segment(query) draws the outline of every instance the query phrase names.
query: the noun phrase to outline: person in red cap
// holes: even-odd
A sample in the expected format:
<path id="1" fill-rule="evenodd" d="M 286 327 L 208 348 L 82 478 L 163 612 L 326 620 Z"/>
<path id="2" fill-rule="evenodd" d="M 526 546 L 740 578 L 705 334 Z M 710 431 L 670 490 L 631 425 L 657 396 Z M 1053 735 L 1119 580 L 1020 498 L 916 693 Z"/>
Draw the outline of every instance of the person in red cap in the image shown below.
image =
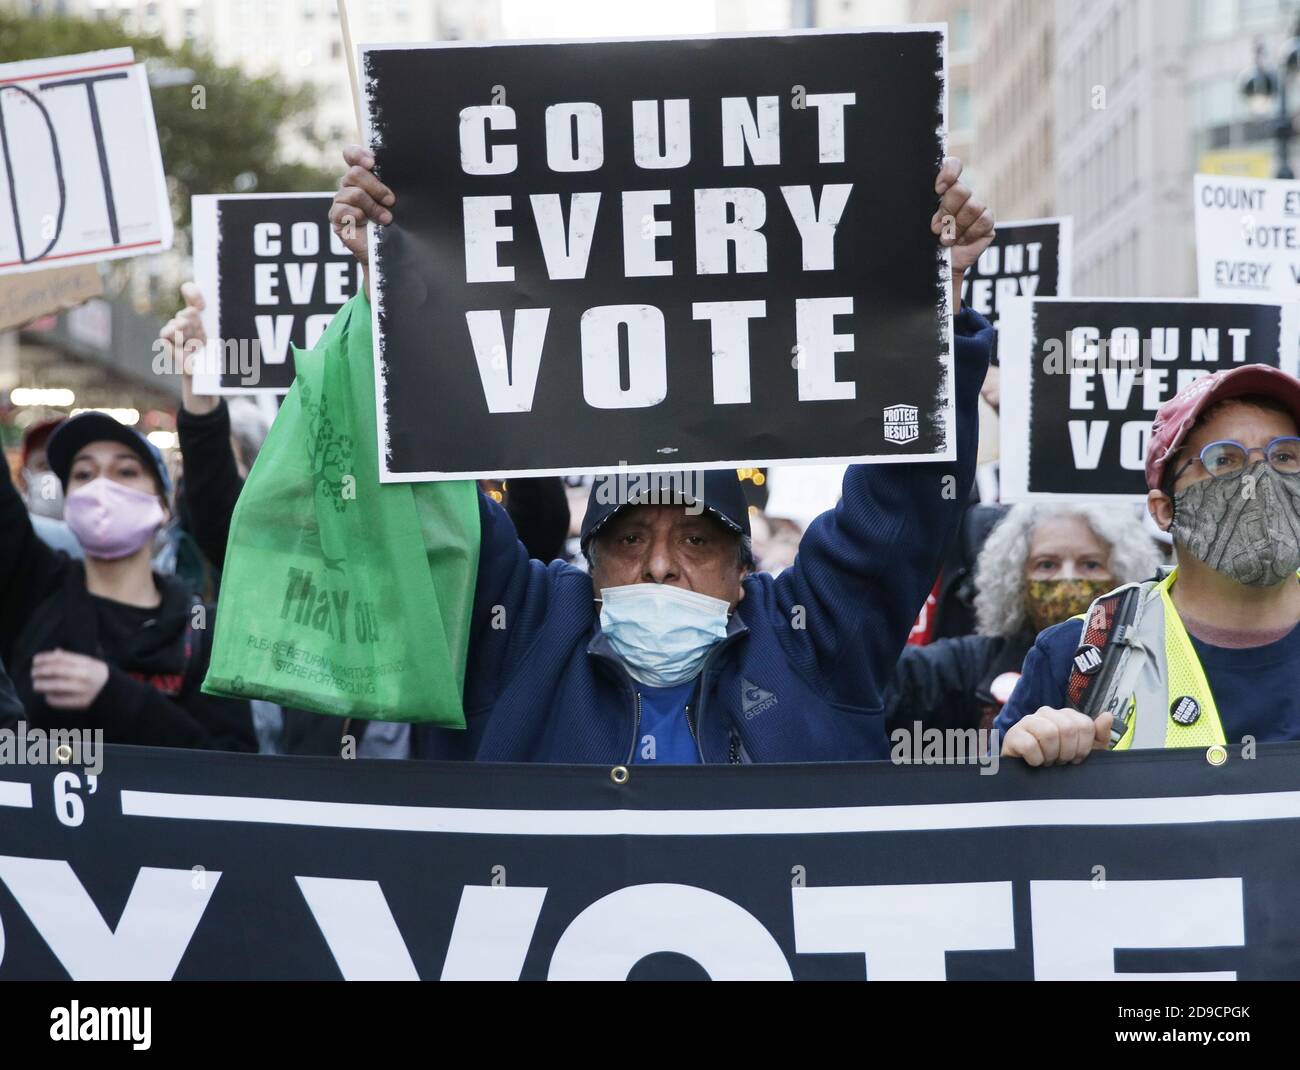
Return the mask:
<path id="1" fill-rule="evenodd" d="M 51 471 L 46 454 L 46 445 L 53 432 L 63 421 L 62 416 L 38 422 L 27 428 L 22 437 L 21 454 L 21 467 L 18 474 L 18 487 L 30 512 L 36 515 L 60 520 L 63 510 L 63 492 L 57 476 Z"/>
<path id="2" fill-rule="evenodd" d="M 1021 680 L 995 724 L 1003 738 L 1002 756 L 1020 757 L 1032 765 L 1080 763 L 1094 750 L 1188 746 L 1207 747 L 1300 739 L 1300 421 L 1300 380 L 1274 368 L 1252 364 L 1197 379 L 1157 411 L 1145 460 L 1149 511 L 1156 524 L 1173 538 L 1177 566 L 1157 579 L 1120 588 L 1094 602 L 1088 613 L 1043 630 L 1026 657 Z"/>

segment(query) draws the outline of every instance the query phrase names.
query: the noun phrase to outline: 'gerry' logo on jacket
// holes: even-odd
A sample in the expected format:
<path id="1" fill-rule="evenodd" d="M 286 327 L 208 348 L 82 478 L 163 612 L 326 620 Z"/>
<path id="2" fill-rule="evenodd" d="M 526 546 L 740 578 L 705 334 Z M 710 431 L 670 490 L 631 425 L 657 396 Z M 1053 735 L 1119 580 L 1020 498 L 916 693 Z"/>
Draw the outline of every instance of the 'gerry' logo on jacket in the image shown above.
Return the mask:
<path id="1" fill-rule="evenodd" d="M 742 679 L 742 711 L 744 716 L 748 721 L 776 705 L 778 700 L 774 693 L 759 687 L 746 679 Z"/>

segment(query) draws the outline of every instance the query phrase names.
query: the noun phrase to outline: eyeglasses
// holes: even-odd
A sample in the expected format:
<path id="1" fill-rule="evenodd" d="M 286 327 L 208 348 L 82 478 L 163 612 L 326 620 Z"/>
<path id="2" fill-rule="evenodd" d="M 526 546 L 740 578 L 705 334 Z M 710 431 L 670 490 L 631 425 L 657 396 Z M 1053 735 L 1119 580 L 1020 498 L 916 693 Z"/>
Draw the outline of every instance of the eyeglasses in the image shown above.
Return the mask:
<path id="1" fill-rule="evenodd" d="M 1202 449 L 1198 458 L 1187 461 L 1173 476 L 1173 483 L 1198 459 L 1212 478 L 1226 478 L 1240 475 L 1248 466 L 1250 455 L 1259 451 L 1271 467 L 1281 474 L 1300 474 L 1300 437 L 1287 436 L 1275 438 L 1265 446 L 1249 448 L 1238 442 L 1231 440 L 1211 442 Z"/>

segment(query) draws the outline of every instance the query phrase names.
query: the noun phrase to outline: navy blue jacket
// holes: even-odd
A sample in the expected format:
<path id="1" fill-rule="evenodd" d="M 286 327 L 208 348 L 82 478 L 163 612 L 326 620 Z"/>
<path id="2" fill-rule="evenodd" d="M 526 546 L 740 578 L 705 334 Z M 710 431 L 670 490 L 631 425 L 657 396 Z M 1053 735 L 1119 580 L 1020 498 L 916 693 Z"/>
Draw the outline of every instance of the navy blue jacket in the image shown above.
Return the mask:
<path id="1" fill-rule="evenodd" d="M 726 637 L 711 650 L 698 681 L 692 722 L 704 762 L 795 762 L 883 759 L 889 756 L 882 695 L 917 614 L 930 591 L 973 483 L 977 440 L 977 402 L 993 343 L 993 330 L 979 314 L 964 309 L 955 320 L 957 462 L 850 466 L 839 505 L 816 519 L 804 534 L 796 562 L 778 576 L 750 575 Z M 412 755 L 419 758 L 617 764 L 630 761 L 639 731 L 635 686 L 601 634 L 590 576 L 568 564 L 530 561 L 503 508 L 481 495 L 482 542 L 465 687 L 466 731 L 422 725 L 413 732 Z"/>

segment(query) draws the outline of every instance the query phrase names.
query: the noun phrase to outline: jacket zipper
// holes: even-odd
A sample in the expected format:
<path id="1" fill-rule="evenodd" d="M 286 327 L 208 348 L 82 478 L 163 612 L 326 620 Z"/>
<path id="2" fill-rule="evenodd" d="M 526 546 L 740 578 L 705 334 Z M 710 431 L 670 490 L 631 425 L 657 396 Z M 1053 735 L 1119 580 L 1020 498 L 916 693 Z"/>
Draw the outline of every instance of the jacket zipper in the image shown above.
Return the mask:
<path id="1" fill-rule="evenodd" d="M 638 742 L 639 730 L 641 719 L 642 696 L 640 692 L 633 689 L 634 699 L 634 720 L 631 746 L 625 764 L 634 764 Z"/>
<path id="2" fill-rule="evenodd" d="M 700 674 L 700 699 L 696 713 L 695 724 L 691 724 L 689 704 L 687 708 L 688 727 L 692 732 L 701 764 L 706 764 L 699 735 L 699 726 L 702 720 L 704 689 L 703 679 L 712 660 L 737 637 L 748 632 L 742 631 L 725 638 L 710 651 L 706 658 Z M 631 744 L 624 764 L 632 764 L 635 757 L 640 729 L 642 696 L 632 683 L 630 676 L 622 665 L 616 659 L 602 653 L 594 655 L 613 665 L 622 681 L 632 693 L 634 698 L 634 717 Z"/>
<path id="3" fill-rule="evenodd" d="M 729 641 L 734 636 L 729 636 L 707 653 L 699 675 L 699 697 L 694 724 L 691 722 L 689 706 L 687 708 L 687 719 L 697 746 L 697 751 L 701 764 L 707 764 L 703 752 L 701 739 L 702 719 L 705 705 L 706 679 L 709 667 L 711 663 L 721 650 L 730 645 Z"/>

